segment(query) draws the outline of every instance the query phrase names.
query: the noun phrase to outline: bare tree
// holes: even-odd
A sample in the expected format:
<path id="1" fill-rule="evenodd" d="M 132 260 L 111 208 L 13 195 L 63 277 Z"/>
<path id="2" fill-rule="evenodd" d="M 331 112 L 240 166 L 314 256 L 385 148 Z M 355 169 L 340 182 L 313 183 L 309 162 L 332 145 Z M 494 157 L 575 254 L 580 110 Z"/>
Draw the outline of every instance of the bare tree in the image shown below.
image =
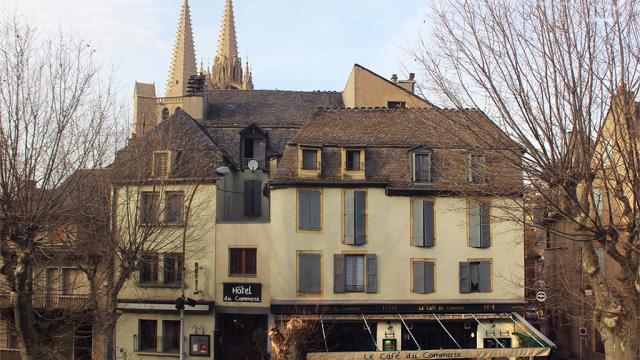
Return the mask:
<path id="1" fill-rule="evenodd" d="M 511 164 L 524 174 L 526 183 L 542 198 L 550 212 L 568 222 L 568 228 L 560 235 L 577 244 L 582 253 L 581 265 L 585 280 L 593 290 L 595 300 L 592 305 L 595 324 L 603 339 L 608 359 L 635 359 L 638 353 L 638 319 L 640 287 L 640 198 L 638 135 L 638 108 L 634 98 L 640 83 L 639 71 L 640 25 L 637 1 L 527 1 L 486 0 L 478 1 L 450 0 L 434 8 L 434 36 L 424 41 L 413 54 L 422 65 L 434 91 L 456 107 L 476 107 L 482 109 L 497 122 L 501 129 L 519 143 L 525 155 L 522 161 Z M 607 281 L 598 262 L 597 249 L 605 249 L 608 258 L 619 266 L 617 281 Z M 500 139 L 485 139 L 492 143 Z"/>

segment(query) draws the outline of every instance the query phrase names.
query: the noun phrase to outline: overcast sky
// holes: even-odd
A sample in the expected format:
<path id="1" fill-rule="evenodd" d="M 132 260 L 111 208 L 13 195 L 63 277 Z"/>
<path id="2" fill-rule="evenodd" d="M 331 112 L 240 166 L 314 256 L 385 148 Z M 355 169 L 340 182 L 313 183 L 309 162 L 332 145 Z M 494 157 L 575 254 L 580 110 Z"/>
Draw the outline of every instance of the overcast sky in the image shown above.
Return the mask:
<path id="1" fill-rule="evenodd" d="M 426 0 L 234 0 L 234 6 L 239 49 L 244 61 L 247 56 L 253 69 L 255 87 L 259 89 L 312 90 L 342 90 L 353 64 L 358 63 L 386 77 L 393 73 L 404 74 L 404 65 L 411 71 L 419 72 L 403 50 L 416 44 L 421 34 L 426 34 L 428 21 L 425 15 L 430 8 Z M 118 82 L 133 89 L 133 81 L 154 82 L 158 85 L 158 95 L 163 95 L 182 0 L 1 0 L 0 7 L 21 13 L 41 30 L 47 32 L 62 30 L 79 34 L 97 48 L 100 61 L 115 65 L 119 76 Z M 198 62 L 213 63 L 223 11 L 224 0 L 189 0 L 191 11 Z"/>

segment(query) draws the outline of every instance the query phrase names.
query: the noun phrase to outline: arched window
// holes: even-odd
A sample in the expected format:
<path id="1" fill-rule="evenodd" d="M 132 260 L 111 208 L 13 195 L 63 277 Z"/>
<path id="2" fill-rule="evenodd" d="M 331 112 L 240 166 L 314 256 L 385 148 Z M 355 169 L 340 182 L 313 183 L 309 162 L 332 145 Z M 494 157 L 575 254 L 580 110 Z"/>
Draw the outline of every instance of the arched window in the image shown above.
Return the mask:
<path id="1" fill-rule="evenodd" d="M 167 119 L 168 119 L 170 113 L 169 112 L 168 108 L 164 107 L 166 108 L 163 108 L 162 113 L 162 121 L 166 120 Z"/>

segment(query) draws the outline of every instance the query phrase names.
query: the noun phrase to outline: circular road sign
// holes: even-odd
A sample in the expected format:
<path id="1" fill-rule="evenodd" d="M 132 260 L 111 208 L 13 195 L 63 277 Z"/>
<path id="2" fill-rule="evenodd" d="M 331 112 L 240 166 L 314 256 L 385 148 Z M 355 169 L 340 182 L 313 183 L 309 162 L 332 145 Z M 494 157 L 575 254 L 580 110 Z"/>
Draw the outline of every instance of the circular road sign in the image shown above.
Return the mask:
<path id="1" fill-rule="evenodd" d="M 545 301 L 547 297 L 545 292 L 543 291 L 539 291 L 536 293 L 536 297 L 537 301 L 542 302 L 544 302 Z"/>

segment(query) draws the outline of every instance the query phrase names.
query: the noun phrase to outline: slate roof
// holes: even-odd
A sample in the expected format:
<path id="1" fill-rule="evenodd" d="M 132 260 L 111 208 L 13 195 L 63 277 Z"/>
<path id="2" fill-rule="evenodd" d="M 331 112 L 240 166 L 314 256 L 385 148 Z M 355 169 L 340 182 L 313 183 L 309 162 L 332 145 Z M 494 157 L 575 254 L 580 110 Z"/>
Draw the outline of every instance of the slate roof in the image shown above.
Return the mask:
<path id="1" fill-rule="evenodd" d="M 249 126 L 255 124 L 268 135 L 267 152 L 268 157 L 282 154 L 286 143 L 305 122 L 320 108 L 337 108 L 343 106 L 342 95 L 338 92 L 328 92 L 314 91 L 310 92 L 271 90 L 213 90 L 205 92 L 206 102 L 204 119 L 201 123 L 215 142 L 220 145 L 229 156 L 233 164 L 237 166 L 240 162 L 240 132 Z"/>
<path id="2" fill-rule="evenodd" d="M 522 176 L 512 164 L 519 149 L 485 114 L 477 110 L 413 109 L 360 108 L 356 109 L 327 109 L 317 111 L 306 125 L 293 136 L 286 148 L 278 168 L 274 175 L 274 183 L 281 185 L 306 183 L 343 183 L 364 181 L 343 179 L 341 171 L 341 146 L 356 146 L 365 148 L 365 183 L 383 183 L 387 188 L 418 189 L 433 191 L 464 191 L 479 190 L 477 185 L 468 183 L 467 160 L 469 154 L 480 151 L 485 154 L 487 166 L 487 182 L 484 188 L 488 191 L 515 191 L 522 185 Z M 322 146 L 322 172 L 319 178 L 311 179 L 298 176 L 298 145 Z M 412 182 L 411 169 L 411 151 L 418 148 L 431 150 L 433 181 L 428 184 L 416 184 Z"/>

